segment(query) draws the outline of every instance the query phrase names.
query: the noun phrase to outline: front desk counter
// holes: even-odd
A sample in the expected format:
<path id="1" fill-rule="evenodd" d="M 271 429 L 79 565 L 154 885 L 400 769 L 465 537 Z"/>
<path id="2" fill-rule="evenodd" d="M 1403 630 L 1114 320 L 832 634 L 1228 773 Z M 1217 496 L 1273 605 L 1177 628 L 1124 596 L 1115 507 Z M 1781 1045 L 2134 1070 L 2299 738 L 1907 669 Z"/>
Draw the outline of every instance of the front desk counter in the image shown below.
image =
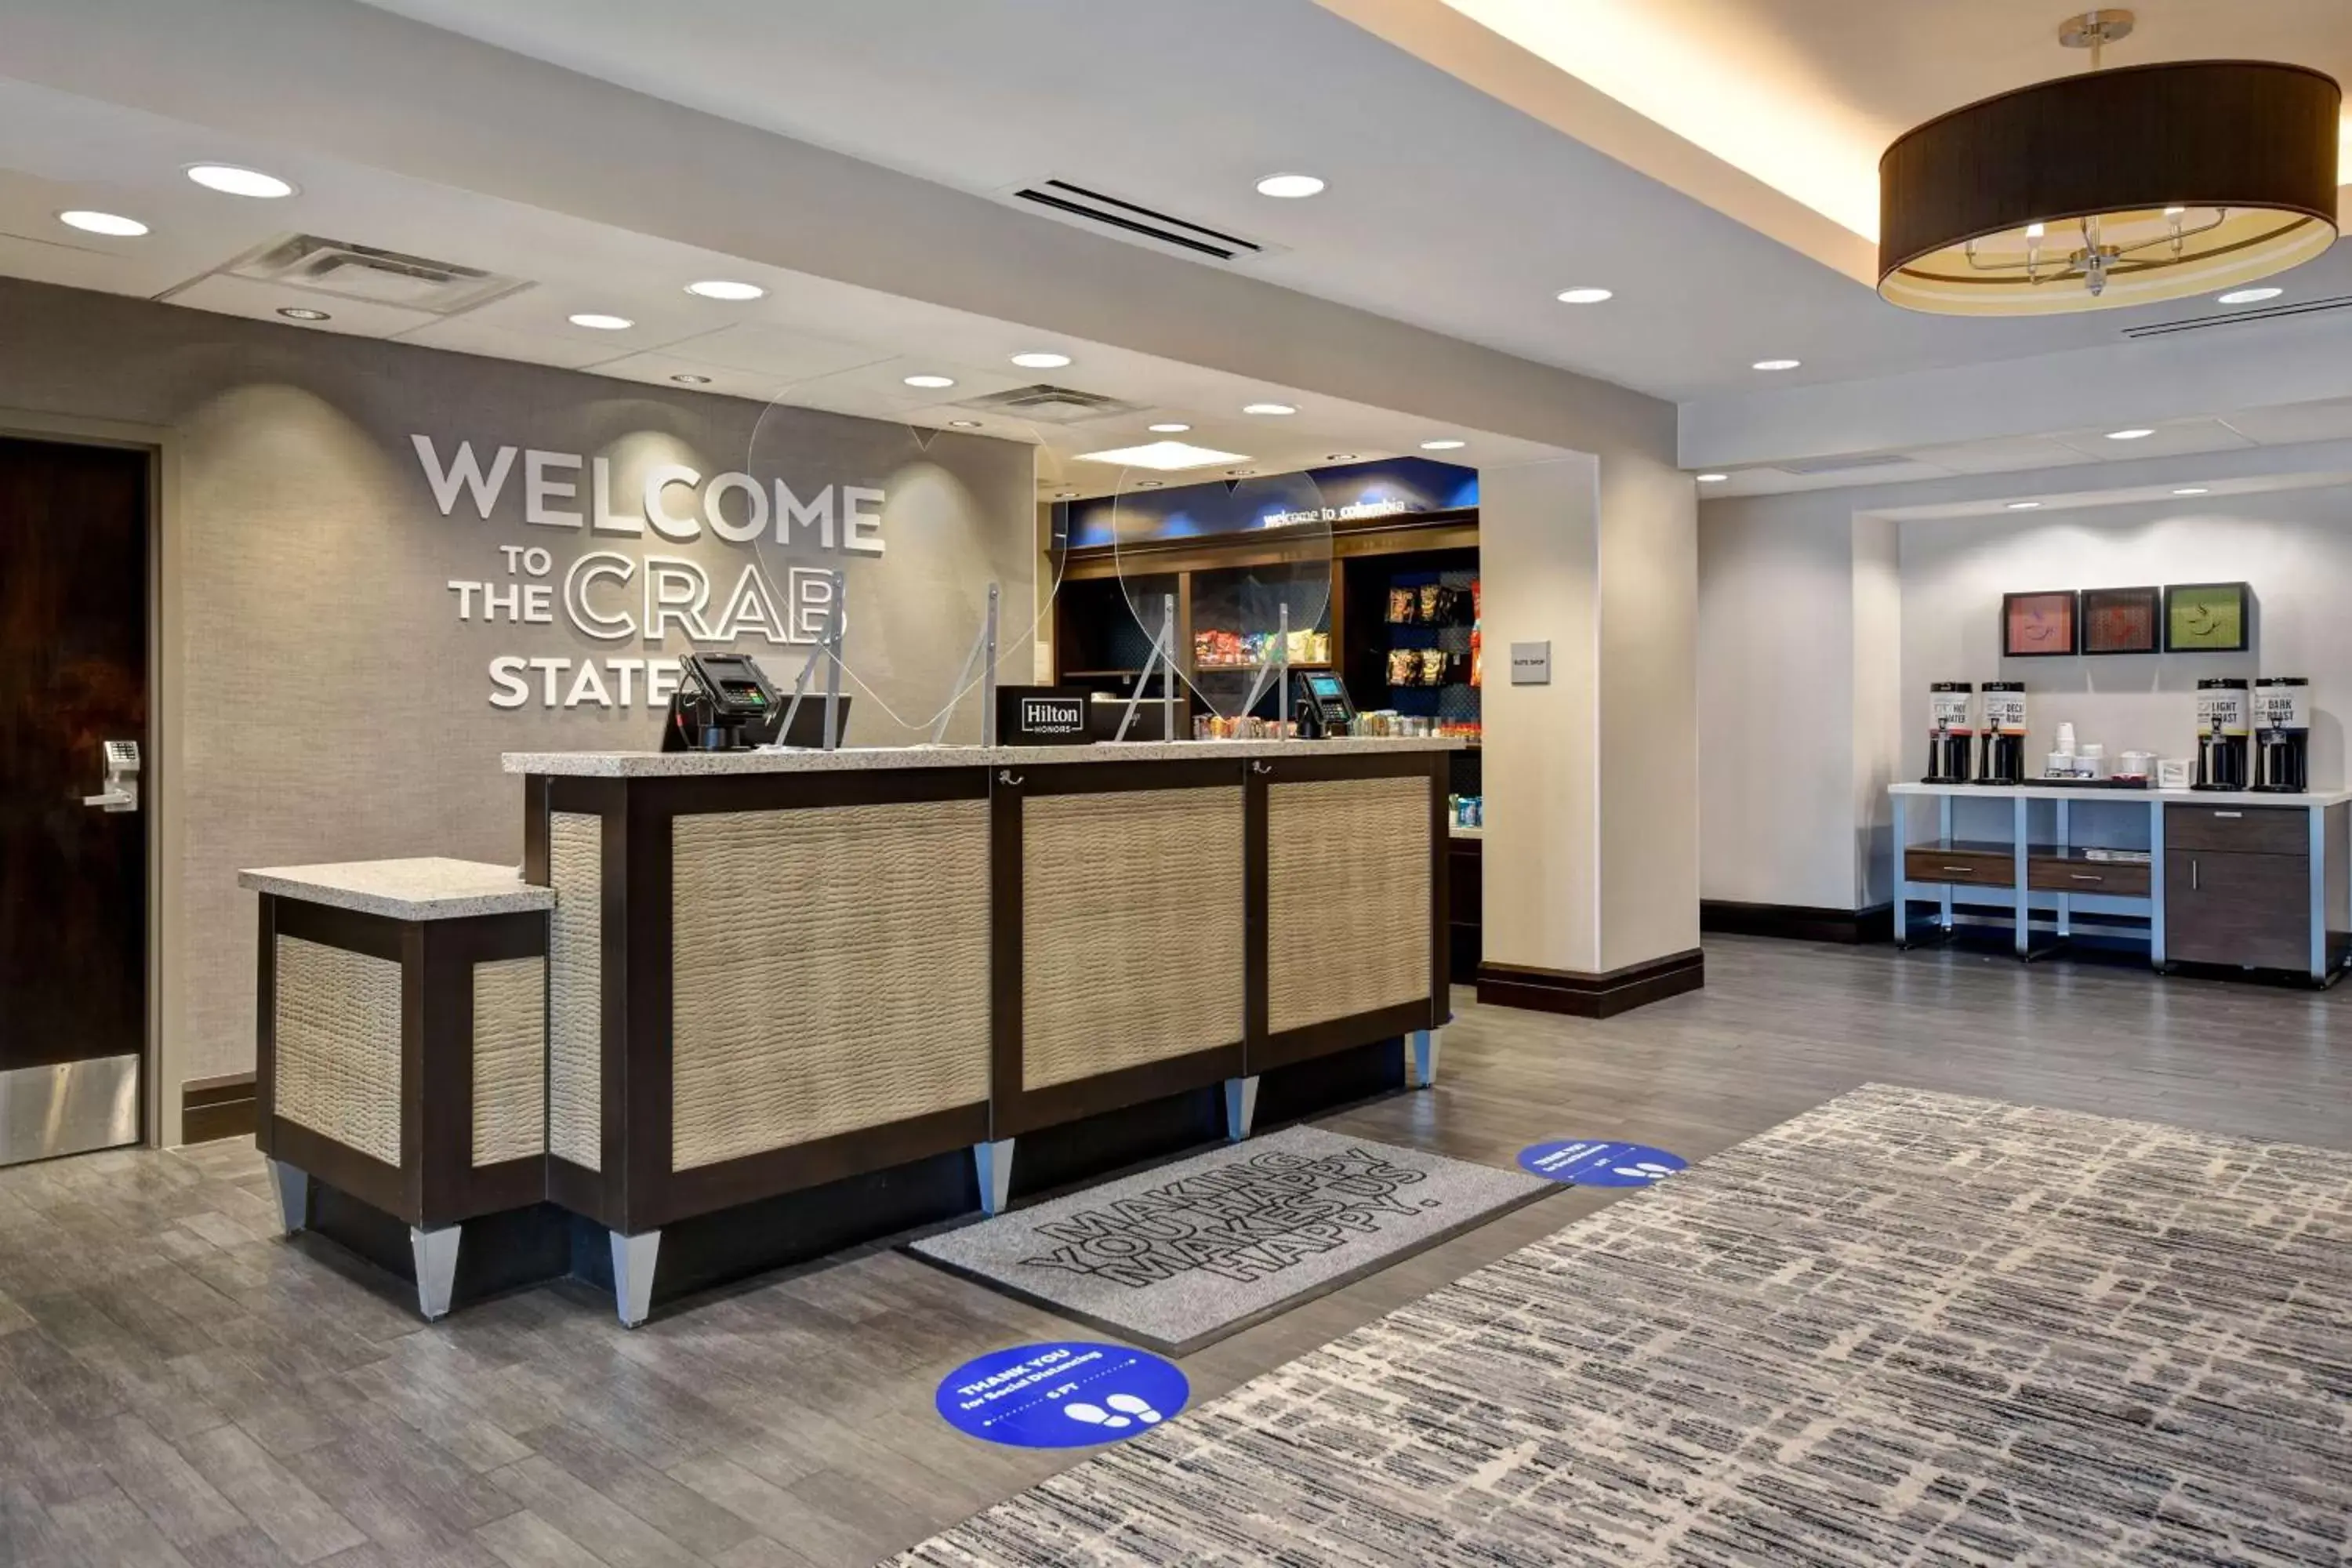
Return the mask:
<path id="1" fill-rule="evenodd" d="M 553 900 L 546 919 L 543 1199 L 608 1231 L 614 1287 L 624 1322 L 645 1319 L 665 1227 L 969 1148 L 982 1210 L 1003 1207 L 1024 1135 L 1181 1095 L 1221 1092 L 1227 1136 L 1247 1136 L 1263 1076 L 1408 1039 L 1420 1083 L 1431 1082 L 1448 1006 L 1446 755 L 1459 742 L 1434 739 L 738 752 L 512 754 L 504 767 L 525 780 L 522 884 Z M 291 1005 L 281 987 L 262 1023 Z"/>

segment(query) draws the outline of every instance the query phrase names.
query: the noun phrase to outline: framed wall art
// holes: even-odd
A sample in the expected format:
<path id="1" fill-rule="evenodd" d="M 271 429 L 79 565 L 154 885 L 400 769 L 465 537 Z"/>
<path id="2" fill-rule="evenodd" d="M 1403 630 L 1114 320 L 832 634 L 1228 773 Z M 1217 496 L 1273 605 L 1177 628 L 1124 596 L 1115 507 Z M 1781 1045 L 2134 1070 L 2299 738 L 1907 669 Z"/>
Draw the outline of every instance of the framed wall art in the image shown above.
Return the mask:
<path id="1" fill-rule="evenodd" d="M 2159 586 L 2090 589 L 2082 591 L 2080 607 L 2082 653 L 2085 655 L 2155 654 L 2159 651 L 2163 591 Z"/>
<path id="2" fill-rule="evenodd" d="M 2251 647 L 2252 605 L 2249 585 L 2242 582 L 2168 585 L 2164 592 L 2164 651 L 2168 652 L 2244 652 Z"/>
<path id="3" fill-rule="evenodd" d="M 2071 656 L 2077 652 L 2077 595 L 2074 590 L 2004 594 L 2002 611 L 2002 648 L 2004 657 L 2016 658 Z"/>

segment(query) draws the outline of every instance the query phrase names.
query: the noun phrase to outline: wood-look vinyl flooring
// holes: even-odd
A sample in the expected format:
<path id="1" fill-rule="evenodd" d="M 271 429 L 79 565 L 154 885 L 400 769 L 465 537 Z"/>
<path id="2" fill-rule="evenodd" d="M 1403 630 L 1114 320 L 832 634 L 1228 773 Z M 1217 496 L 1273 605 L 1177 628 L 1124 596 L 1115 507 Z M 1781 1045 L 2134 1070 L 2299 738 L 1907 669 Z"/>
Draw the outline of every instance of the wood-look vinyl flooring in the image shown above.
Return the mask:
<path id="1" fill-rule="evenodd" d="M 241 1141 L 167 1152 L 122 1152 L 0 1171 L 0 1564 L 59 1568 L 597 1564 L 631 1568 L 868 1563 L 1066 1465 L 1075 1456 L 992 1448 L 950 1432 L 930 1409 L 939 1376 L 984 1349 L 1070 1333 L 1066 1322 L 879 1247 L 682 1303 L 632 1334 L 614 1326 L 609 1300 L 568 1283 L 523 1291 L 422 1326 L 405 1288 L 318 1239 L 280 1240 L 258 1157 Z M 1725 939 L 1707 943 L 1707 989 L 1601 1023 L 1479 1007 L 1460 991 L 1436 1089 L 1352 1108 L 1330 1126 L 1500 1164 L 1528 1142 L 1572 1133 L 1626 1137 L 1699 1159 L 1867 1080 L 1900 1083 L 2346 1149 L 2352 1140 L 2352 986 L 2324 994 L 2151 977 L 2127 967 Z M 1567 1190 L 1189 1358 L 1196 1398 L 1210 1397 L 1571 1220 L 1616 1194 Z"/>

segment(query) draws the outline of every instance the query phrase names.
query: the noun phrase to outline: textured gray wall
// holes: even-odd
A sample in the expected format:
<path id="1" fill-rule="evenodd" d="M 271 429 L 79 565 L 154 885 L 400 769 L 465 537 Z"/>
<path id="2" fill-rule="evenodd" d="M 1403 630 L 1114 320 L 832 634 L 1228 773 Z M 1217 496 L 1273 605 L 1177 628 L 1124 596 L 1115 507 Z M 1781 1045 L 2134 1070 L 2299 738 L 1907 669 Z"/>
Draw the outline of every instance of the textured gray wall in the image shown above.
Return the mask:
<path id="1" fill-rule="evenodd" d="M 722 595 L 754 551 L 704 536 L 689 543 L 526 524 L 520 457 L 487 522 L 465 499 L 443 517 L 411 446 L 411 433 L 429 435 L 445 459 L 466 439 L 486 464 L 499 445 L 612 458 L 622 510 L 634 511 L 643 466 L 658 461 L 784 479 L 803 496 L 829 482 L 886 489 L 879 559 L 793 550 L 795 564 L 847 563 L 849 666 L 902 718 L 919 723 L 949 700 L 992 577 L 1003 584 L 1013 668 L 1034 578 L 1034 479 L 1028 447 L 956 435 L 922 438 L 897 426 L 262 323 L 119 298 L 0 279 L 0 426 L 87 418 L 160 428 L 166 443 L 163 910 L 165 1083 L 249 1068 L 253 1046 L 253 897 L 234 886 L 239 867 L 441 853 L 511 864 L 520 858 L 520 785 L 499 772 L 501 751 L 651 747 L 658 732 L 652 710 L 542 709 L 536 671 L 528 705 L 506 711 L 490 704 L 492 656 L 646 658 L 688 647 L 591 641 L 572 626 L 461 623 L 450 579 L 510 581 L 500 545 L 547 548 L 559 596 L 564 568 L 589 549 L 683 557 L 705 566 Z M 888 744 L 914 739 L 860 692 L 852 741 Z M 801 655 L 746 640 L 774 677 L 790 679 Z M 952 738 L 977 738 L 977 693 L 960 704 Z"/>

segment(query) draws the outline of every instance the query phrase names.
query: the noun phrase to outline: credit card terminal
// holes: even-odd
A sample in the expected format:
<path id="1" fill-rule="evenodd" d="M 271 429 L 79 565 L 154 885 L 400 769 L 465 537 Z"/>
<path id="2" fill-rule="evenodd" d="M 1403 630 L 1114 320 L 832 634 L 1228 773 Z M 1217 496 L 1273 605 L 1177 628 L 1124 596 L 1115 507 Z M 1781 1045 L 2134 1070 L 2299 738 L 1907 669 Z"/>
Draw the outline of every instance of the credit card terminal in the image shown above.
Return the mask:
<path id="1" fill-rule="evenodd" d="M 1349 734 L 1356 715 L 1343 682 L 1335 671 L 1308 671 L 1299 674 L 1299 692 L 1293 710 L 1299 735 L 1307 738 L 1342 737 Z"/>
<path id="2" fill-rule="evenodd" d="M 739 654 L 691 653 L 683 656 L 680 689 L 671 699 L 661 747 L 666 752 L 740 750 L 771 737 L 782 707 L 776 692 L 753 658 Z"/>

